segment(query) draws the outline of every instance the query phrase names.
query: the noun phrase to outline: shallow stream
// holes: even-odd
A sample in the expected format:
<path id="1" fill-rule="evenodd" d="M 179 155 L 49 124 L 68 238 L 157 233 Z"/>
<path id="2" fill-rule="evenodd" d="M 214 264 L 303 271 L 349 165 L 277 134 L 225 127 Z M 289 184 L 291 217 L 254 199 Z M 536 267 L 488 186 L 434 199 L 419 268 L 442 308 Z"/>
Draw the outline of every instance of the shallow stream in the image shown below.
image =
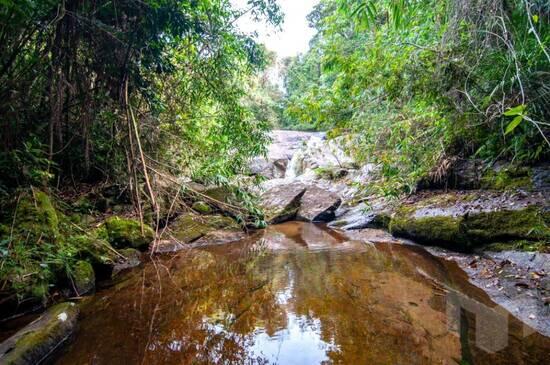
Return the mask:
<path id="1" fill-rule="evenodd" d="M 468 282 L 466 274 L 454 263 L 433 256 L 421 247 L 394 243 L 380 231 L 365 231 L 352 237 L 310 223 L 288 222 L 257 233 L 239 243 L 186 250 L 174 255 L 155 259 L 127 274 L 123 282 L 99 292 L 83 304 L 80 327 L 74 340 L 57 362 L 61 364 L 188 364 L 196 363 L 255 364 L 538 364 L 550 363 L 550 339 L 537 333 L 491 301 L 483 291 Z"/>

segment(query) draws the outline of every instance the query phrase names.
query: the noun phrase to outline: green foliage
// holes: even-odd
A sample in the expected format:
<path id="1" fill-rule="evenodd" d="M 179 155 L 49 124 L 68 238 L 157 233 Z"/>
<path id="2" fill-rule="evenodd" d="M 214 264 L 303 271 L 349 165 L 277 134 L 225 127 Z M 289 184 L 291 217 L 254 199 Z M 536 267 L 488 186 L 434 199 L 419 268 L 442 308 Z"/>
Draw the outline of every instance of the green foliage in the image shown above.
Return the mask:
<path id="1" fill-rule="evenodd" d="M 237 29 L 235 23 L 241 13 L 226 0 L 183 1 L 179 0 L 67 1 L 38 0 L 19 2 L 6 1 L 0 4 L 0 120 L 2 146 L 0 156 L 7 174 L 2 174 L 0 188 L 7 191 L 23 183 L 42 184 L 54 175 L 60 180 L 94 180 L 106 178 L 125 182 L 144 170 L 137 160 L 142 151 L 151 160 L 169 165 L 179 172 L 205 179 L 236 174 L 248 157 L 261 151 L 266 139 L 267 123 L 256 119 L 243 100 L 247 81 L 267 65 L 266 50 Z M 246 9 L 256 17 L 277 26 L 282 20 L 280 10 L 274 0 L 249 0 Z"/>
<path id="2" fill-rule="evenodd" d="M 21 300 L 31 298 L 47 300 L 53 288 L 67 286 L 72 290 L 71 281 L 77 280 L 83 266 L 88 272 L 86 276 L 90 278 L 89 264 L 83 263 L 83 259 L 94 264 L 112 264 L 117 258 L 114 249 L 95 231 L 86 232 L 73 223 L 70 217 L 64 214 L 59 208 L 60 204 L 46 192 L 35 188 L 20 190 L 10 199 L 1 201 L 0 220 L 0 284 L 3 294 L 15 293 Z"/>
<path id="3" fill-rule="evenodd" d="M 414 190 L 419 179 L 433 171 L 444 158 L 449 155 L 476 156 L 491 162 L 499 158 L 507 158 L 523 163 L 535 162 L 549 156 L 548 129 L 550 93 L 547 87 L 550 61 L 547 56 L 549 36 L 549 15 L 538 2 L 513 0 L 496 1 L 477 0 L 465 8 L 459 0 L 437 1 L 426 0 L 414 2 L 395 0 L 364 1 L 324 0 L 310 15 L 310 22 L 318 31 L 308 53 L 292 61 L 287 69 L 285 82 L 288 96 L 286 113 L 294 125 L 312 124 L 319 128 L 345 130 L 357 136 L 357 143 L 351 152 L 360 160 L 378 163 L 382 168 L 382 183 L 375 187 L 381 193 L 394 196 Z"/>

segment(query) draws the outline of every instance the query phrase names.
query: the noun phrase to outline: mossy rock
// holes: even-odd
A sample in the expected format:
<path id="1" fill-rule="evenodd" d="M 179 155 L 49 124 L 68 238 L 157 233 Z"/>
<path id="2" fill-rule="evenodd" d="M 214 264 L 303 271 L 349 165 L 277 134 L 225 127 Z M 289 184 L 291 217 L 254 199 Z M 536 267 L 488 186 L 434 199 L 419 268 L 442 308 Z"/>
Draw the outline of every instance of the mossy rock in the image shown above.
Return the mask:
<path id="1" fill-rule="evenodd" d="M 138 249 L 143 251 L 148 249 L 149 244 L 154 240 L 155 233 L 151 227 L 146 225 L 143 226 L 143 233 L 140 222 L 136 220 L 123 218 L 116 216 L 108 218 L 105 222 L 105 228 L 110 243 L 117 248 L 125 248 L 129 247 Z"/>
<path id="2" fill-rule="evenodd" d="M 550 231 L 545 222 L 541 210 L 537 207 L 531 206 L 524 209 L 510 210 L 504 210 L 488 212 L 482 212 L 470 215 L 464 220 L 462 229 L 466 232 L 471 241 L 480 242 L 490 242 L 523 239 L 536 241 L 541 240 L 550 239 Z"/>
<path id="3" fill-rule="evenodd" d="M 82 295 L 87 294 L 93 291 L 95 287 L 95 274 L 94 270 L 92 266 L 89 262 L 81 260 L 77 262 L 73 268 L 72 273 L 72 281 L 77 295 Z"/>
<path id="4" fill-rule="evenodd" d="M 23 194 L 17 205 L 15 228 L 24 235 L 29 234 L 36 237 L 41 236 L 46 239 L 55 240 L 59 235 L 59 226 L 60 218 L 49 195 L 42 191 L 34 189 L 29 193 Z"/>
<path id="5" fill-rule="evenodd" d="M 192 209 L 197 212 L 201 214 L 211 214 L 213 210 L 212 209 L 208 204 L 202 201 L 197 201 L 192 205 Z"/>
<path id="6" fill-rule="evenodd" d="M 423 207 L 411 206 L 402 206 L 393 216 L 390 223 L 390 232 L 395 235 L 412 239 L 422 244 L 435 245 L 459 251 L 468 251 L 476 247 L 484 246 L 490 243 L 523 240 L 534 242 L 543 241 L 550 242 L 550 231 L 543 217 L 541 208 L 534 206 L 529 206 L 522 209 L 486 211 L 466 211 L 461 214 L 446 215 L 444 209 L 437 214 L 422 215 L 417 213 Z"/>
<path id="7" fill-rule="evenodd" d="M 462 217 L 442 216 L 414 217 L 414 211 L 406 208 L 399 209 L 391 220 L 389 225 L 389 229 L 391 233 L 397 236 L 408 238 L 418 241 L 419 243 L 444 247 L 458 251 L 462 251 L 468 249 L 468 239 L 461 230 Z"/>
<path id="8" fill-rule="evenodd" d="M 44 363 L 53 352 L 70 339 L 76 329 L 79 312 L 78 307 L 73 303 L 64 303 L 53 306 L 40 317 L 40 318 L 26 326 L 8 339 L 0 344 L 0 364 L 6 364 L 23 365 Z"/>
<path id="9" fill-rule="evenodd" d="M 221 229 L 235 230 L 239 230 L 240 228 L 236 221 L 229 217 L 220 215 L 209 215 L 203 216 L 190 213 L 185 213 L 177 218 L 170 227 L 173 232 L 173 236 L 179 241 L 183 243 L 191 243 L 210 232 Z"/>
<path id="10" fill-rule="evenodd" d="M 131 248 L 127 248 L 119 251 L 119 253 L 125 258 L 119 258 L 118 262 L 114 266 L 112 271 L 111 276 L 114 277 L 120 273 L 120 272 L 140 265 L 141 261 L 141 252 L 135 249 Z"/>
<path id="11" fill-rule="evenodd" d="M 535 252 L 539 252 L 550 253 L 550 245 L 548 241 L 540 241 L 518 240 L 503 242 L 497 242 L 489 244 L 483 247 L 483 250 L 488 251 L 498 252 L 505 251 L 516 251 Z"/>
<path id="12" fill-rule="evenodd" d="M 204 191 L 205 195 L 219 202 L 226 203 L 230 203 L 236 200 L 236 197 L 231 187 L 225 186 L 218 186 L 216 187 L 209 188 Z"/>
<path id="13" fill-rule="evenodd" d="M 481 187 L 485 189 L 498 190 L 505 190 L 524 189 L 529 190 L 533 189 L 533 172 L 531 168 L 525 167 L 506 166 L 499 169 L 491 169 L 484 174 L 481 179 Z"/>

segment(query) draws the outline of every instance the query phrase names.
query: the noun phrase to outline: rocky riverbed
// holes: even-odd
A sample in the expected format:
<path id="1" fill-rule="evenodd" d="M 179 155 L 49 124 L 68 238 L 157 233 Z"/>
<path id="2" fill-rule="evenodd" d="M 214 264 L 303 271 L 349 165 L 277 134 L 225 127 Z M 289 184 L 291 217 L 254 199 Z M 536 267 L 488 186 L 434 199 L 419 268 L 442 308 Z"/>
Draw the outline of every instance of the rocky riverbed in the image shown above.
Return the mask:
<path id="1" fill-rule="evenodd" d="M 343 146 L 350 142 L 344 138 L 327 141 L 323 134 L 313 133 L 306 139 L 304 133 L 295 136 L 293 132 L 278 131 L 265 163 L 287 165 L 286 172 L 279 177 L 264 176 L 268 179 L 259 188 L 270 222 L 280 222 L 292 219 L 314 222 L 327 222 L 331 228 L 345 231 L 378 228 L 385 229 L 395 236 L 428 246 L 433 254 L 455 262 L 467 272 L 472 282 L 487 292 L 494 300 L 508 309 L 516 316 L 550 337 L 550 255 L 546 251 L 550 245 L 550 166 L 540 166 L 527 170 L 513 170 L 507 166 L 498 165 L 483 176 L 478 163 L 460 163 L 451 174 L 450 186 L 456 188 L 442 190 L 439 186 L 421 191 L 402 200 L 392 201 L 376 196 L 358 197 L 357 184 L 367 185 L 376 178 L 376 165 L 361 166 L 345 154 Z M 271 154 L 282 149 L 293 151 L 286 164 L 281 162 L 279 153 Z M 288 148 L 293 142 L 301 147 Z"/>
<path id="2" fill-rule="evenodd" d="M 518 172 L 502 165 L 489 172 L 490 179 L 482 176 L 477 164 L 462 163 L 450 174 L 447 189 L 424 183 L 417 193 L 399 200 L 363 194 L 359 188 L 377 180 L 377 166 L 359 164 L 343 151 L 352 140 L 343 136 L 329 141 L 323 133 L 275 131 L 268 155 L 251 162 L 250 174 L 263 177 L 263 183 L 249 188 L 260 197 L 268 228 L 244 232 L 238 222 L 238 196 L 225 188 L 188 185 L 199 197 L 188 210 L 175 214 L 159 232 L 161 239 L 153 240 L 154 230 L 141 228 L 138 222 L 113 216 L 97 227 L 104 248 L 114 246 L 101 255 L 113 255 L 110 265 L 102 264 L 107 273 L 89 268 L 90 274 L 77 283 L 76 294 L 94 293 L 94 281 L 98 281 L 97 293 L 76 303 L 54 306 L 19 331 L 6 329 L 0 349 L 0 362 L 29 364 L 49 359 L 61 364 L 137 362 L 159 364 L 198 362 L 205 363 L 274 363 L 295 364 L 338 363 L 460 363 L 537 364 L 550 362 L 550 300 L 549 209 L 550 169 L 544 166 Z"/>

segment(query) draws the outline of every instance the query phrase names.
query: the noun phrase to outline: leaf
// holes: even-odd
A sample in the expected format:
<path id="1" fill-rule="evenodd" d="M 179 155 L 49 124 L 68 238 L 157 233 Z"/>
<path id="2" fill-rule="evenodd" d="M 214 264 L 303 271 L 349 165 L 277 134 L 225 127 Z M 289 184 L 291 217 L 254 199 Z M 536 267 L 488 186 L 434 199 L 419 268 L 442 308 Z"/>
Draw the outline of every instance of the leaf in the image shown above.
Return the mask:
<path id="1" fill-rule="evenodd" d="M 507 135 L 513 131 L 523 120 L 523 116 L 522 115 L 518 115 L 509 123 L 505 131 L 505 135 Z"/>
<path id="2" fill-rule="evenodd" d="M 522 104 L 515 107 L 508 109 L 505 113 L 504 111 L 503 115 L 508 116 L 513 116 L 522 115 L 526 108 L 526 105 Z"/>
<path id="3" fill-rule="evenodd" d="M 535 15 L 532 15 L 533 22 L 536 24 L 537 24 L 539 20 L 539 16 L 537 14 L 533 14 Z"/>

